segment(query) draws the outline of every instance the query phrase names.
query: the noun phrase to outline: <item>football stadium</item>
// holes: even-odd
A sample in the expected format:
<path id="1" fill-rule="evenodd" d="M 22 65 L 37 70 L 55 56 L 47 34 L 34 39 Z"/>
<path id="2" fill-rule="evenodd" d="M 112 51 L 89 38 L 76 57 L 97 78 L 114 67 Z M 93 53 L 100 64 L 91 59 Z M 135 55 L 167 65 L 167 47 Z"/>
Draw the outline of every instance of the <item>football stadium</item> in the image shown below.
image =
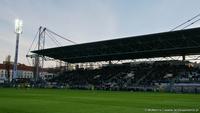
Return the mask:
<path id="1" fill-rule="evenodd" d="M 200 83 L 199 64 L 195 62 L 191 62 L 187 60 L 186 55 L 197 55 L 199 52 L 200 43 L 199 36 L 200 28 L 194 28 L 192 29 L 182 30 L 138 36 L 117 39 L 94 42 L 81 44 L 77 44 L 47 49 L 36 50 L 31 52 L 38 54 L 40 56 L 46 56 L 55 59 L 61 60 L 67 63 L 65 69 L 60 72 L 59 75 L 50 80 L 52 83 L 56 83 L 57 87 L 65 87 L 75 89 L 85 89 L 108 90 L 113 90 L 120 91 L 118 90 L 133 91 L 165 91 L 172 92 L 195 93 L 200 93 Z M 179 58 L 165 59 L 172 56 L 180 56 L 178 61 Z M 69 69 L 69 64 L 74 64 L 75 68 Z M 156 58 L 161 57 L 160 61 L 156 59 L 152 60 L 148 60 L 151 58 Z M 144 61 L 137 61 L 137 59 L 144 59 L 148 59 Z M 45 27 L 42 31 L 46 30 Z"/>
<path id="2" fill-rule="evenodd" d="M 15 34 L 16 38 L 14 54 L 14 61 L 11 60 L 11 55 L 7 55 L 6 59 L 0 65 L 0 113 L 200 113 L 200 31 L 199 25 L 194 26 L 200 19 L 200 13 L 170 30 L 162 31 L 160 25 L 158 32 L 144 33 L 146 28 L 141 23 L 137 26 L 135 31 L 131 28 L 122 30 L 116 30 L 116 34 L 118 33 L 123 35 L 114 35 L 114 32 L 109 32 L 107 36 L 112 36 L 115 38 L 100 38 L 108 30 L 109 26 L 103 26 L 104 31 L 92 31 L 98 26 L 97 21 L 90 21 L 91 17 L 99 19 L 98 15 L 101 15 L 100 21 L 109 21 L 106 24 L 118 25 L 113 18 L 112 14 L 108 13 L 107 18 L 112 16 L 112 20 L 102 18 L 107 11 L 107 4 L 99 1 L 97 7 L 91 5 L 92 1 L 86 3 L 78 1 L 88 7 L 87 8 L 72 2 L 66 1 L 57 2 L 47 1 L 36 4 L 29 1 L 19 10 L 23 12 L 21 16 L 25 21 L 30 20 L 25 25 L 25 30 L 23 30 L 23 22 L 20 18 L 15 20 Z M 4 13 L 8 17 L 2 18 L 0 14 L 0 24 L 7 29 L 11 29 L 3 25 L 9 24 L 6 19 L 16 16 L 14 9 L 20 4 L 14 5 L 8 1 L 0 1 L 0 11 L 6 9 Z M 126 19 L 121 22 L 128 20 L 128 24 L 131 24 L 130 20 L 126 17 L 137 17 L 127 12 L 132 9 L 132 5 L 118 1 L 114 9 L 119 13 L 124 12 L 116 19 L 120 20 L 124 15 Z M 5 43 L 11 41 L 6 39 L 2 40 L 3 35 L 9 37 L 9 35 L 4 35 L 0 25 L 0 49 L 2 54 L 7 54 L 9 46 Z M 69 31 L 75 27 L 74 37 L 79 35 L 79 38 L 67 38 L 54 31 Z M 140 35 L 124 35 L 122 34 L 127 31 L 135 32 L 141 28 L 144 32 Z M 97 39 L 89 42 L 83 32 L 88 31 Z M 162 13 L 158 16 L 170 17 L 173 12 L 171 11 L 166 14 Z M 155 17 L 151 15 L 149 19 L 157 24 Z M 2 4 L 12 6 L 15 8 L 7 9 Z M 76 23 L 70 24 L 76 20 L 78 28 L 84 26 L 81 30 L 76 28 Z M 63 25 L 70 21 L 69 28 Z M 35 28 L 37 27 L 35 37 L 32 36 Z M 86 24 L 81 24 L 81 21 L 87 21 Z M 47 47 L 47 45 L 53 45 L 54 43 L 56 46 Z M 42 10 L 37 8 L 42 4 Z M 120 9 L 123 3 L 126 7 Z M 73 8 L 68 13 L 67 8 Z M 81 39 L 86 42 L 76 42 Z M 159 2 L 159 9 L 163 10 Z M 27 8 L 34 6 L 34 10 Z M 27 37 L 31 35 L 31 42 Z M 92 22 L 95 26 L 89 27 Z M 23 56 L 28 60 L 26 61 L 21 57 Z M 73 5 L 66 8 L 67 4 Z M 169 18 L 165 22 L 171 22 Z M 43 15 L 46 16 L 43 22 Z M 27 14 L 25 9 L 29 9 Z M 143 19 L 148 18 L 143 15 Z M 155 26 L 150 26 L 153 30 Z M 67 13 L 67 17 L 63 12 Z M 184 15 L 188 14 L 188 10 Z M 180 4 L 181 9 L 184 9 Z M 81 17 L 78 13 L 81 12 Z M 156 8 L 154 12 L 158 11 Z M 171 5 L 175 4 L 170 2 Z M 24 48 L 28 49 L 27 52 Z"/>
<path id="3" fill-rule="evenodd" d="M 166 32 L 146 35 L 122 38 L 88 43 L 78 44 L 47 49 L 34 50 L 32 53 L 37 54 L 37 58 L 51 58 L 61 60 L 68 63 L 58 69 L 47 69 L 59 73 L 53 77 L 43 80 L 40 75 L 35 75 L 34 78 L 18 78 L 10 82 L 6 82 L 0 85 L 7 88 L 0 89 L 0 112 L 5 113 L 69 113 L 130 113 L 135 112 L 139 113 L 152 112 L 160 113 L 169 112 L 177 113 L 184 112 L 199 112 L 200 88 L 200 67 L 199 63 L 187 60 L 189 55 L 198 55 L 194 59 L 198 59 L 199 49 L 200 51 L 200 28 L 194 28 L 190 29 Z M 40 27 L 40 31 L 44 31 L 49 29 Z M 43 69 L 40 66 L 38 71 L 41 73 Z M 33 71 L 37 70 L 37 67 L 33 67 Z"/>

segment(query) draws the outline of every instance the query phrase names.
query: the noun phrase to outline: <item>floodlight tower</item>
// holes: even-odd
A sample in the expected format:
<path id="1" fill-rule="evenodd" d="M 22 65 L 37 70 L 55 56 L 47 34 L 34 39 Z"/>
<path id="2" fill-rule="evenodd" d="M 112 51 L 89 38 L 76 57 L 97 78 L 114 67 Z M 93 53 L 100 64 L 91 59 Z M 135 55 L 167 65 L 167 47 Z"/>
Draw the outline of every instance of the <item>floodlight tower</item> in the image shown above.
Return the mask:
<path id="1" fill-rule="evenodd" d="M 18 53 L 19 39 L 21 33 L 22 35 L 22 28 L 23 24 L 22 20 L 16 19 L 15 22 L 15 26 L 16 40 L 15 56 L 14 60 L 13 73 L 13 78 L 11 79 L 16 79 L 17 77 L 17 71 L 18 57 Z"/>

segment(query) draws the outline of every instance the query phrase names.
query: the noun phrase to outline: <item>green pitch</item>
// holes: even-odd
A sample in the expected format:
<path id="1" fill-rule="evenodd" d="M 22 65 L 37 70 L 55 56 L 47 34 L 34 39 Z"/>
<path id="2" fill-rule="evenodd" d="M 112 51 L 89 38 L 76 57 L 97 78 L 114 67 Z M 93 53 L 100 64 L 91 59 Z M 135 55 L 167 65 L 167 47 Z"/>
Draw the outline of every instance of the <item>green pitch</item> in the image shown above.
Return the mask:
<path id="1" fill-rule="evenodd" d="M 125 92 L 103 91 L 91 91 L 77 90 L 55 89 L 6 89 L 0 88 L 0 113 L 161 113 L 159 112 L 168 113 L 183 113 L 183 110 L 190 110 L 186 113 L 195 113 L 200 112 L 200 99 L 200 95 L 196 94 L 181 94 L 159 93 L 132 92 Z M 175 112 L 169 110 L 180 110 Z M 150 110 L 158 110 L 155 112 Z"/>

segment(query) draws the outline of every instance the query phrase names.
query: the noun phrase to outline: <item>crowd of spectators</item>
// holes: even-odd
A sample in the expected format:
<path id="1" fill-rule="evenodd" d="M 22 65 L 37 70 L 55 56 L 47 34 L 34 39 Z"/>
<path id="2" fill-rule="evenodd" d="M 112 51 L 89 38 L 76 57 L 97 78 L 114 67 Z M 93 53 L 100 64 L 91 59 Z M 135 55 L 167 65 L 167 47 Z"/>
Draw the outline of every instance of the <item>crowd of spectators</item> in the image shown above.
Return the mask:
<path id="1" fill-rule="evenodd" d="M 163 61 L 147 62 L 135 63 L 113 64 L 109 65 L 96 69 L 78 69 L 61 73 L 56 77 L 51 80 L 51 82 L 56 82 L 57 84 L 71 88 L 88 89 L 93 89 L 118 90 L 137 90 L 143 88 L 145 88 L 145 90 L 152 90 L 153 88 L 158 86 L 162 84 L 188 83 L 200 83 L 200 69 L 198 64 L 196 63 L 191 63 L 187 61 L 178 61 L 174 60 L 176 61 Z"/>

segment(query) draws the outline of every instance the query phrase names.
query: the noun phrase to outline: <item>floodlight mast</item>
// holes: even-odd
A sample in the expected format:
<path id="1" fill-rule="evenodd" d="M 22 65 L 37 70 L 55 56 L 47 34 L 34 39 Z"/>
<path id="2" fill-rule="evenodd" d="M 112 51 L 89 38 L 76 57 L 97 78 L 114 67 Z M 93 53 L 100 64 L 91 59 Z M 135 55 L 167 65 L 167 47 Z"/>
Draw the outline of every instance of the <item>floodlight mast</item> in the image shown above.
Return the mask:
<path id="1" fill-rule="evenodd" d="M 22 34 L 22 28 L 23 24 L 22 20 L 16 19 L 15 22 L 15 26 L 16 40 L 15 56 L 14 60 L 13 71 L 13 76 L 10 80 L 11 82 L 12 79 L 16 79 L 18 77 L 17 74 L 17 70 L 18 58 L 18 54 L 19 40 L 20 34 Z"/>

